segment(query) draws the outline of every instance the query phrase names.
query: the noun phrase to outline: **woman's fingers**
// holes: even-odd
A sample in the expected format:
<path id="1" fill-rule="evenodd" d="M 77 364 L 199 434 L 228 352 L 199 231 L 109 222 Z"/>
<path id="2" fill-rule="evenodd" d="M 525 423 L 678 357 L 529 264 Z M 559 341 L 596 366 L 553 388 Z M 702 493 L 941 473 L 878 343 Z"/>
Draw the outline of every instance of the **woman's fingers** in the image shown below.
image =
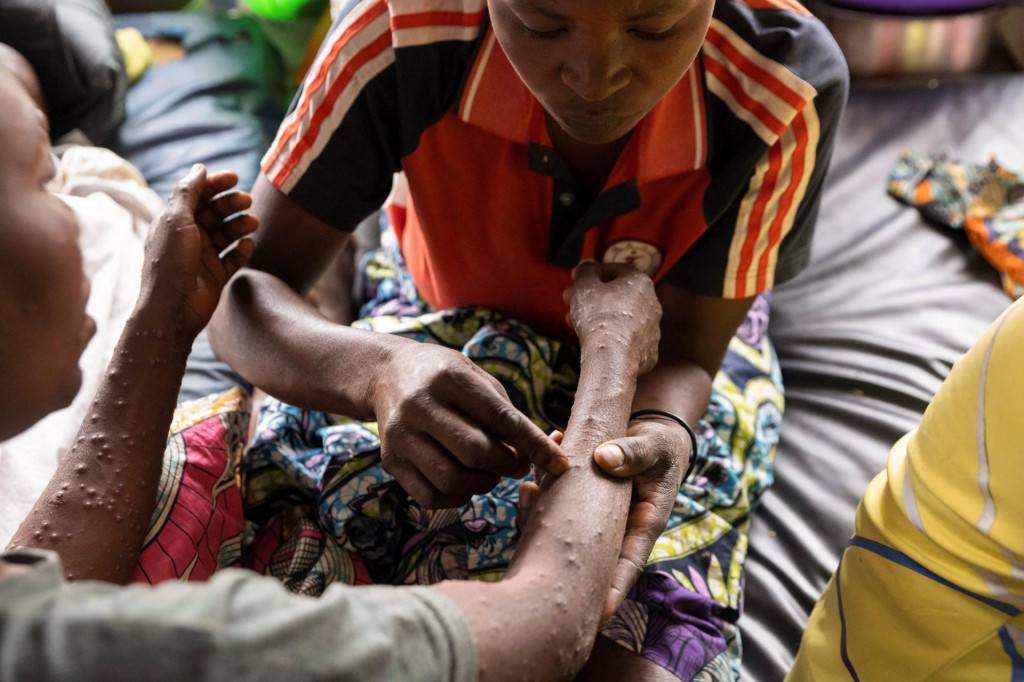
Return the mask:
<path id="1" fill-rule="evenodd" d="M 442 447 L 427 434 L 419 431 L 408 431 L 391 426 L 382 439 L 382 460 L 386 468 L 417 501 L 426 508 L 447 508 L 465 504 L 473 495 L 488 492 L 496 485 L 500 477 L 495 474 L 468 468 Z"/>
<path id="2" fill-rule="evenodd" d="M 611 475 L 619 477 L 631 477 L 655 469 L 661 465 L 662 449 L 662 443 L 646 435 L 637 437 L 625 437 L 600 444 L 594 451 L 594 460 L 602 470 Z"/>
<path id="3" fill-rule="evenodd" d="M 172 190 L 164 213 L 165 217 L 175 218 L 184 215 L 192 216 L 196 208 L 202 200 L 203 192 L 206 186 L 206 168 L 201 164 L 195 164 L 190 170 L 188 174 L 177 181 Z"/>
<path id="4" fill-rule="evenodd" d="M 255 247 L 253 240 L 247 238 L 241 240 L 229 251 L 221 257 L 221 261 L 224 268 L 225 278 L 225 282 L 230 279 L 233 275 L 247 263 L 253 254 Z"/>
<path id="5" fill-rule="evenodd" d="M 467 469 L 505 476 L 525 475 L 530 464 L 522 462 L 516 455 L 516 451 L 500 440 L 488 434 L 484 427 L 467 419 L 464 415 L 438 407 L 429 415 L 424 415 L 426 423 L 421 425 L 439 444 Z"/>
<path id="6" fill-rule="evenodd" d="M 438 396 L 457 411 L 466 415 L 492 437 L 510 446 L 519 458 L 516 468 L 527 462 L 539 467 L 552 474 L 558 475 L 569 469 L 568 458 L 557 444 L 513 405 L 503 391 L 496 387 L 489 381 L 475 375 L 476 371 L 486 376 L 480 368 L 472 367 L 462 372 L 456 380 L 438 386 Z"/>
<path id="7" fill-rule="evenodd" d="M 385 458 L 385 452 L 382 446 L 382 460 L 385 470 L 392 475 L 410 496 L 426 508 L 436 509 L 455 508 L 460 506 L 468 500 L 458 496 L 451 496 L 441 493 L 410 461 L 399 459 L 389 460 Z"/>
<path id="8" fill-rule="evenodd" d="M 530 514 L 535 504 L 540 492 L 539 486 L 535 482 L 529 481 L 525 481 L 520 485 L 516 521 L 516 527 L 521 530 L 527 526 Z"/>

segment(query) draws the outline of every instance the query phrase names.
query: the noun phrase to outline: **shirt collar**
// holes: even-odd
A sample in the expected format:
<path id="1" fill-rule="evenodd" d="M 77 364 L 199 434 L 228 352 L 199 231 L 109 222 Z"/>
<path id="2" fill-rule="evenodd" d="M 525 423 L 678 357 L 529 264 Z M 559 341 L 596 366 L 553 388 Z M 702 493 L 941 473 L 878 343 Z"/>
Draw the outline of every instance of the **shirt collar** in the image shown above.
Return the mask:
<path id="1" fill-rule="evenodd" d="M 705 113 L 701 64 L 699 57 L 680 80 L 638 125 L 623 153 L 623 158 L 630 158 L 632 162 L 618 164 L 609 180 L 609 186 L 630 179 L 624 175 L 633 175 L 639 184 L 691 172 L 704 166 L 707 151 Z M 551 144 L 543 124 L 543 111 L 539 103 L 516 73 L 495 37 L 492 28 L 488 26 L 463 87 L 456 114 L 463 121 L 517 144 Z"/>

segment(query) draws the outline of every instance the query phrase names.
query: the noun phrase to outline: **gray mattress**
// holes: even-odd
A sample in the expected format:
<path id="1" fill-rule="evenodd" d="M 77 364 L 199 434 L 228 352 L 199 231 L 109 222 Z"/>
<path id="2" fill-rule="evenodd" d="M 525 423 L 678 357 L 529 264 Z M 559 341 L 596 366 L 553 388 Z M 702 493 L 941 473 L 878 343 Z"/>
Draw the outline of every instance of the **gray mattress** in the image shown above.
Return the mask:
<path id="1" fill-rule="evenodd" d="M 983 163 L 994 155 L 1003 166 L 1024 173 L 1024 74 L 983 76 L 936 85 L 854 85 L 824 193 L 810 265 L 799 277 L 775 290 L 770 331 L 783 368 L 787 405 L 776 465 L 777 481 L 754 516 L 742 627 L 744 642 L 744 680 L 772 681 L 782 679 L 792 662 L 808 614 L 838 562 L 843 547 L 852 532 L 855 506 L 871 478 L 883 469 L 890 445 L 914 426 L 954 362 L 1010 302 L 999 286 L 998 277 L 962 236 L 925 223 L 914 209 L 901 205 L 885 193 L 888 172 L 904 147 L 930 153 L 948 148 L 956 158 Z"/>

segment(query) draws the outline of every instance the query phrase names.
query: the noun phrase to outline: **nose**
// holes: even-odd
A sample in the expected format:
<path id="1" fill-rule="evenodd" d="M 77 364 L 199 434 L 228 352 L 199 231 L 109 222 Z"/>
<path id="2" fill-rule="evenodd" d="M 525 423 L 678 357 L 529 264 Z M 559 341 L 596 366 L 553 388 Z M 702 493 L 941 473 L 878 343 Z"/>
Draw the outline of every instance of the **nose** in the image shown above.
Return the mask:
<path id="1" fill-rule="evenodd" d="M 572 58 L 565 62 L 561 71 L 561 78 L 564 84 L 571 89 L 582 99 L 588 102 L 599 102 L 609 98 L 628 84 L 631 78 L 631 71 L 614 46 L 609 45 L 577 51 Z"/>

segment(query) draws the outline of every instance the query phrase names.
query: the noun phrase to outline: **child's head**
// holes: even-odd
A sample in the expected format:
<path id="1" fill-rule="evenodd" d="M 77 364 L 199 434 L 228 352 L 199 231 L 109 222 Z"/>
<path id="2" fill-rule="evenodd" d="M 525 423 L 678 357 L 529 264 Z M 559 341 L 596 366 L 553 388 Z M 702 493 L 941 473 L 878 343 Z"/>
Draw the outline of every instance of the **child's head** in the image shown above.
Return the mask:
<path id="1" fill-rule="evenodd" d="M 680 79 L 696 57 L 709 26 L 714 0 L 487 0 L 496 37 L 516 71 L 554 121 L 573 138 L 583 143 L 600 144 L 616 141 L 626 135 Z"/>
<path id="2" fill-rule="evenodd" d="M 78 225 L 72 210 L 43 186 L 55 171 L 50 149 L 47 119 L 23 83 L 8 67 L 7 59 L 0 59 L 0 111 L 5 112 L 0 124 L 0 310 L 0 441 L 17 434 L 50 412 L 69 404 L 80 388 L 82 377 L 77 361 L 96 328 L 84 311 L 89 289 L 78 244 Z"/>

